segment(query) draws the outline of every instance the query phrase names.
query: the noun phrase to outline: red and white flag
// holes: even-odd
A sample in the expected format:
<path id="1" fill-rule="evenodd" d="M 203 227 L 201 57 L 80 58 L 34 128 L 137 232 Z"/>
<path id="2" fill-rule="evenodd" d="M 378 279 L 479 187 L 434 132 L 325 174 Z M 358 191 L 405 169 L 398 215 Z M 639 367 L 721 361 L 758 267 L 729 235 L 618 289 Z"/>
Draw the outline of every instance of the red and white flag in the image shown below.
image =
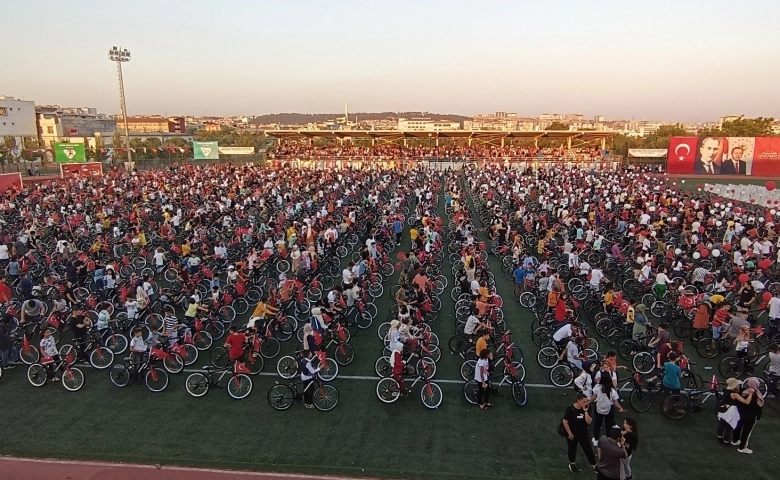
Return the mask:
<path id="1" fill-rule="evenodd" d="M 670 137 L 669 146 L 667 156 L 667 173 L 674 174 L 690 174 L 694 172 L 695 159 L 696 155 L 697 137 Z"/>

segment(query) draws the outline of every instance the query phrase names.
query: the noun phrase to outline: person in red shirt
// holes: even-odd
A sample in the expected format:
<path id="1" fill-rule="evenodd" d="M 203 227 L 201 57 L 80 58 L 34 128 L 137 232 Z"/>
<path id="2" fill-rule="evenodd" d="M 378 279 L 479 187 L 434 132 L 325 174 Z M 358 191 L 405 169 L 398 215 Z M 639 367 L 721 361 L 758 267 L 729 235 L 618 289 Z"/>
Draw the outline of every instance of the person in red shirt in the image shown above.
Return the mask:
<path id="1" fill-rule="evenodd" d="M 10 301 L 14 298 L 11 290 L 7 283 L 7 279 L 4 277 L 0 277 L 0 303 L 5 303 Z"/>
<path id="2" fill-rule="evenodd" d="M 573 316 L 573 311 L 567 308 L 566 302 L 567 294 L 561 294 L 558 299 L 555 306 L 554 317 L 556 321 L 560 322 L 564 322 L 567 317 L 567 312 L 571 312 Z"/>
<path id="3" fill-rule="evenodd" d="M 238 332 L 237 327 L 231 326 L 229 331 L 231 331 L 224 345 L 225 348 L 228 349 L 228 356 L 231 361 L 241 362 L 244 355 L 244 345 L 246 341 L 246 336 L 242 333 Z"/>

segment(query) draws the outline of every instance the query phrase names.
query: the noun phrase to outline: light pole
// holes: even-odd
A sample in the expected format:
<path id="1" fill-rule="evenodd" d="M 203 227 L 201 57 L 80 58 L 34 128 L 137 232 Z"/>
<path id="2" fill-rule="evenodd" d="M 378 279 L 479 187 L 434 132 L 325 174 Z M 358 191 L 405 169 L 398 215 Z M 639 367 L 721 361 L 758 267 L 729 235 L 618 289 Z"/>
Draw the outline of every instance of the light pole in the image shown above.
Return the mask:
<path id="1" fill-rule="evenodd" d="M 127 161 L 132 162 L 130 147 L 129 131 L 126 108 L 125 96 L 123 82 L 122 67 L 122 63 L 130 61 L 131 55 L 129 50 L 120 48 L 122 47 L 113 46 L 108 55 L 110 60 L 117 63 L 120 92 L 121 110 L 124 121 L 125 139 L 125 145 L 127 153 Z"/>

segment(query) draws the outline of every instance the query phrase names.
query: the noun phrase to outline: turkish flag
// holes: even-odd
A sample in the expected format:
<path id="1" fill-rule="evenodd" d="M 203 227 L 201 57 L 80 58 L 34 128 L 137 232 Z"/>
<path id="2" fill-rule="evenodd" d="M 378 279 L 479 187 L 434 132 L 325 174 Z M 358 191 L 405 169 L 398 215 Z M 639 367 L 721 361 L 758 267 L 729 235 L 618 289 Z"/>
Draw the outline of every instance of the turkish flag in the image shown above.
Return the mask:
<path id="1" fill-rule="evenodd" d="M 780 138 L 776 137 L 756 137 L 753 161 L 751 175 L 775 176 L 780 169 Z"/>
<path id="2" fill-rule="evenodd" d="M 669 146 L 667 156 L 667 173 L 674 174 L 690 174 L 694 172 L 694 166 L 696 154 L 697 137 L 670 137 Z"/>

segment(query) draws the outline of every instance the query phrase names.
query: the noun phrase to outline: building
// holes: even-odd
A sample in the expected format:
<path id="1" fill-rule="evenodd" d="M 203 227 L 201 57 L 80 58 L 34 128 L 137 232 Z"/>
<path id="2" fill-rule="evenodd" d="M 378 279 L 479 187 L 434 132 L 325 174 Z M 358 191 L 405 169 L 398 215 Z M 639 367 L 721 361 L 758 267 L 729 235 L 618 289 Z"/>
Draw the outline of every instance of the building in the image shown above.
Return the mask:
<path id="1" fill-rule="evenodd" d="M 720 117 L 717 123 L 717 129 L 722 130 L 724 122 L 725 123 L 731 122 L 733 121 L 740 120 L 744 118 L 744 115 L 732 115 L 728 116 Z"/>
<path id="2" fill-rule="evenodd" d="M 169 132 L 169 123 L 167 118 L 159 117 L 128 117 L 127 120 L 128 130 L 131 132 L 147 133 L 156 132 Z M 123 117 L 118 117 L 117 122 L 122 130 L 124 127 L 124 121 Z"/>
<path id="3" fill-rule="evenodd" d="M 497 112 L 494 114 L 478 115 L 469 120 L 464 121 L 464 130 L 475 131 L 502 131 L 533 130 L 533 119 L 518 118 L 517 113 Z M 531 126 L 528 125 L 530 120 Z"/>
<path id="4" fill-rule="evenodd" d="M 221 131 L 221 125 L 217 123 L 212 122 L 208 122 L 203 124 L 203 130 L 207 131 L 208 132 L 217 132 Z"/>
<path id="5" fill-rule="evenodd" d="M 432 132 L 446 130 L 460 130 L 460 122 L 452 122 L 448 120 L 434 120 L 430 118 L 413 118 L 409 119 L 403 118 L 398 118 L 398 130 L 403 131 L 423 131 Z"/>
<path id="6" fill-rule="evenodd" d="M 36 137 L 37 133 L 35 109 L 35 105 L 33 101 L 27 101 L 8 96 L 0 96 L 0 137 L 14 137 L 20 139 L 24 137 Z M 21 144 L 21 139 L 17 143 Z"/>
<path id="7" fill-rule="evenodd" d="M 41 145 L 50 149 L 56 142 L 69 142 L 76 138 L 89 138 L 97 136 L 110 137 L 117 132 L 116 120 L 98 114 L 93 108 L 64 108 L 54 105 L 47 106 L 35 106 L 37 136 Z M 88 111 L 94 111 L 94 113 L 84 113 Z"/>

